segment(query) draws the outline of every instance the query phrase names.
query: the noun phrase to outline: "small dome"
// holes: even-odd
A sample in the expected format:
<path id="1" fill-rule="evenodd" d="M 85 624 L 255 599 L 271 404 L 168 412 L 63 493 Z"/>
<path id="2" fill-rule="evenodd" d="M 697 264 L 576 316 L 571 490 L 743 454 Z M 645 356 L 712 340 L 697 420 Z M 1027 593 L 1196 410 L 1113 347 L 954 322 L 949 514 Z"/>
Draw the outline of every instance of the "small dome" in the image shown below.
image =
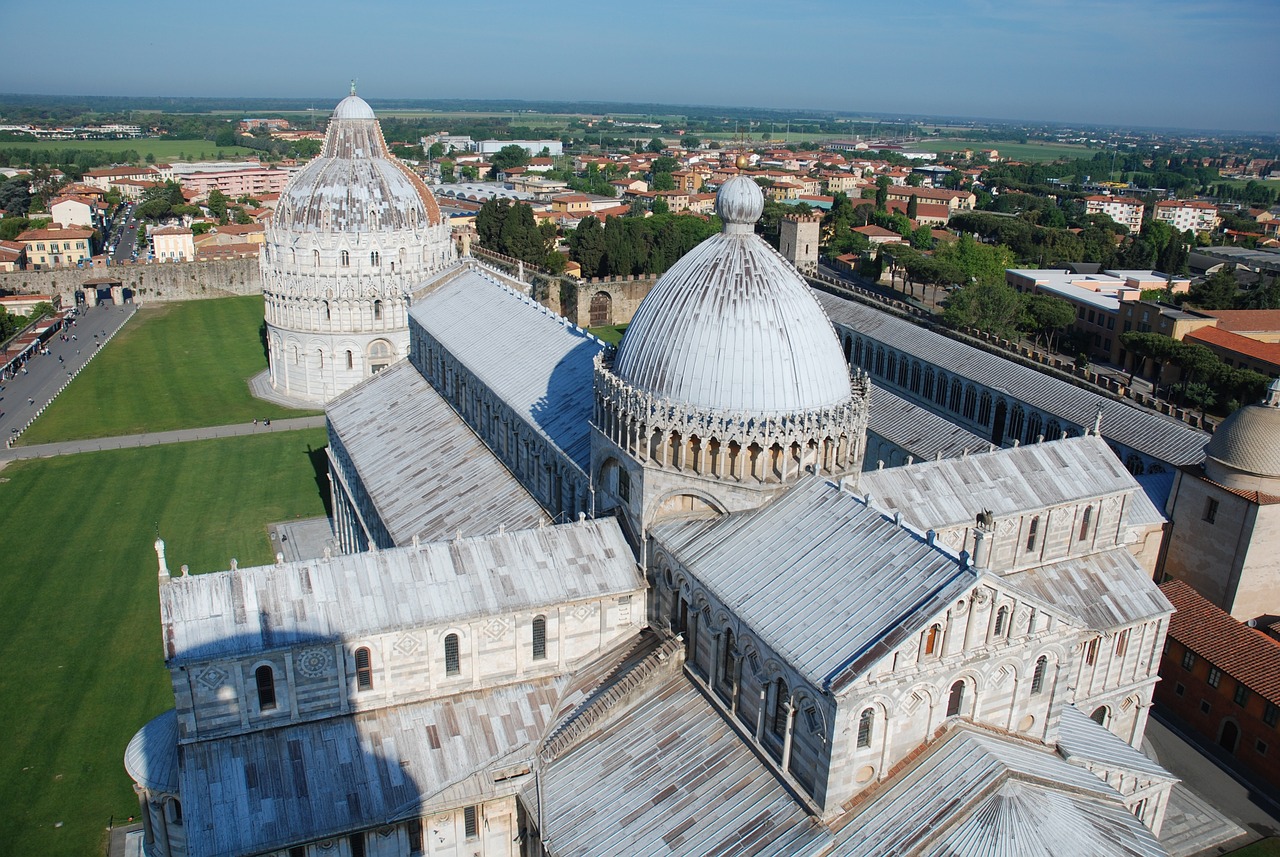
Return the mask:
<path id="1" fill-rule="evenodd" d="M 361 98 L 353 94 L 340 101 L 332 115 L 332 119 L 374 120 L 376 116 L 370 106 Z"/>
<path id="2" fill-rule="evenodd" d="M 763 212 L 764 197 L 759 185 L 751 178 L 744 176 L 733 176 L 720 187 L 716 197 L 716 212 L 726 224 L 747 225 L 753 227 Z"/>
<path id="3" fill-rule="evenodd" d="M 1266 395 L 1261 402 L 1240 408 L 1219 426 L 1206 448 L 1206 476 L 1229 487 L 1263 491 L 1267 493 L 1280 493 L 1280 378 L 1271 382 Z"/>
<path id="4" fill-rule="evenodd" d="M 853 394 L 850 373 L 832 325 L 799 273 L 776 251 L 753 233 L 751 225 L 763 209 L 763 195 L 753 180 L 737 176 L 724 183 L 717 197 L 717 208 L 725 222 L 725 231 L 702 242 L 667 271 L 644 298 L 625 334 L 614 363 L 613 374 L 631 386 L 670 401 L 716 411 L 758 416 L 822 409 L 847 402 Z"/>
<path id="5" fill-rule="evenodd" d="M 437 202 L 424 182 L 389 152 L 375 115 L 367 103 L 353 93 L 339 103 L 328 126 L 321 154 L 294 175 L 282 193 L 273 221 L 273 229 L 296 232 L 367 233 L 424 228 L 444 222 Z"/>

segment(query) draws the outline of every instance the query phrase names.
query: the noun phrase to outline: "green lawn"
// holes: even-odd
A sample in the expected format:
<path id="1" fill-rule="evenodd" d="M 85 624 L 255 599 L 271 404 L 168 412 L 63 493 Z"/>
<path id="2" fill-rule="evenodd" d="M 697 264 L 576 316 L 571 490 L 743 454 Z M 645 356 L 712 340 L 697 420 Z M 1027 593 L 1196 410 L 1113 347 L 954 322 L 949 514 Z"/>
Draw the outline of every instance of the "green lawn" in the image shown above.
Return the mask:
<path id="1" fill-rule="evenodd" d="M 252 396 L 245 381 L 268 366 L 259 333 L 263 320 L 263 300 L 256 295 L 144 306 L 20 439 L 26 444 L 248 422 L 255 418 L 284 418 L 317 412 L 292 410 L 262 402 Z"/>
<path id="2" fill-rule="evenodd" d="M 323 515 L 324 507 L 310 452 L 326 444 L 324 430 L 308 430 L 17 462 L 0 471 L 0 501 L 5 509 L 5 561 L 0 567 L 0 654 L 7 666 L 0 681 L 0 718 L 5 734 L 0 794 L 0 852 L 75 857 L 102 853 L 107 820 L 121 822 L 137 812 L 137 802 L 121 761 L 129 739 L 147 720 L 174 704 L 163 663 L 153 542 L 157 527 L 167 543 L 168 562 L 174 573 L 185 562 L 195 573 L 227 568 L 233 555 L 244 566 L 267 563 L 274 556 L 264 526 L 274 521 Z"/>
<path id="3" fill-rule="evenodd" d="M 607 343 L 616 345 L 620 343 L 627 326 L 628 325 L 619 325 L 590 328 L 586 331 Z"/>
<path id="4" fill-rule="evenodd" d="M 1261 840 L 1243 848 L 1229 853 L 1230 857 L 1280 857 L 1280 838 L 1273 837 Z"/>
<path id="5" fill-rule="evenodd" d="M 1000 157 L 1023 161 L 1051 161 L 1060 159 L 1091 158 L 1098 150 L 1079 145 L 1065 144 L 1053 144 L 1030 142 L 1025 144 L 1009 141 L 967 141 L 960 139 L 931 139 L 907 144 L 907 148 L 912 150 L 936 152 L 972 149 L 976 152 L 985 149 L 997 149 Z"/>
<path id="6" fill-rule="evenodd" d="M 216 160 L 220 154 L 226 159 L 234 159 L 262 154 L 244 147 L 218 147 L 210 140 L 173 140 L 161 138 L 139 138 L 114 140 L 43 140 L 0 143 L 0 151 L 15 149 L 27 149 L 44 153 L 71 149 L 118 154 L 132 149 L 143 159 L 149 153 L 159 162 L 206 160 Z"/>

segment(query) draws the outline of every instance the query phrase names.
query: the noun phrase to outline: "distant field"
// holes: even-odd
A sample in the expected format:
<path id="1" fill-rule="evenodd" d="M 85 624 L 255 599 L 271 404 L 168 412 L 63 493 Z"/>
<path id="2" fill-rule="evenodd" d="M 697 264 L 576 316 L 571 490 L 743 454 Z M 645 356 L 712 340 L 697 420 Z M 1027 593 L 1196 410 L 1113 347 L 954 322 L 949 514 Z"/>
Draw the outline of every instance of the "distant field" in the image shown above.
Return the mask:
<path id="1" fill-rule="evenodd" d="M 130 149 L 136 151 L 142 159 L 148 154 L 153 155 L 156 161 L 167 162 L 187 160 L 216 160 L 220 153 L 225 160 L 259 154 L 253 150 L 242 147 L 218 147 L 210 140 L 177 140 L 140 138 L 123 140 L 49 140 L 29 142 L 10 142 L 0 143 L 0 152 L 15 149 L 28 149 L 45 152 L 73 149 L 118 154 Z"/>
<path id="2" fill-rule="evenodd" d="M 0 502 L 5 510 L 5 560 L 0 570 L 0 654 L 7 666 L 0 680 L 0 723 L 5 723 L 4 775 L 0 780 L 0 852 L 61 857 L 103 854 L 108 820 L 123 824 L 139 807 L 122 764 L 124 749 L 135 731 L 174 702 L 163 664 L 157 593 L 157 561 L 152 545 L 158 529 L 166 541 L 169 564 L 174 573 L 185 563 L 196 573 L 228 568 L 232 556 L 244 567 L 272 562 L 273 549 L 264 529 L 268 523 L 325 514 L 312 458 L 327 442 L 323 429 L 75 455 L 12 463 L 0 472 Z"/>
<path id="3" fill-rule="evenodd" d="M 937 152 L 971 148 L 975 150 L 990 149 L 998 149 L 1000 157 L 1024 161 L 1050 161 L 1066 158 L 1091 158 L 1098 150 L 1079 145 L 1063 144 L 1020 143 L 1008 141 L 968 141 L 960 139 L 931 139 L 908 144 L 907 147 L 915 150 Z"/>
<path id="4" fill-rule="evenodd" d="M 251 396 L 246 380 L 267 367 L 259 331 L 263 321 L 263 298 L 247 296 L 144 306 L 20 439 L 23 445 L 246 422 L 256 418 L 286 418 L 316 412 L 287 409 L 261 401 Z M 91 323 L 94 310 L 85 319 Z"/>

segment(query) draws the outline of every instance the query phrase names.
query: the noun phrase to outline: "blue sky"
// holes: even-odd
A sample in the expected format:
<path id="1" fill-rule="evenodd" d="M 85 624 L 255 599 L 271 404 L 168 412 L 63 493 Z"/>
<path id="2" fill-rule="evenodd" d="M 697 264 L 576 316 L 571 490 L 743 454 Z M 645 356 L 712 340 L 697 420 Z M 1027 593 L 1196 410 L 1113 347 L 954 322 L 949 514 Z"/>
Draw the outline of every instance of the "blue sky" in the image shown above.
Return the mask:
<path id="1" fill-rule="evenodd" d="M 628 101 L 932 114 L 1088 123 L 1280 131 L 1280 0 L 947 0 L 768 0 L 651 0 L 627 3 L 579 0 L 440 2 L 385 0 L 185 3 L 123 2 L 108 4 L 64 0 L 56 5 L 58 21 L 76 20 L 84 38 L 10 38 L 0 90 L 23 93 L 156 95 L 303 96 L 336 102 L 353 76 L 366 97 L 450 97 Z M 9 34 L 45 32 L 49 8 L 29 2 L 5 11 Z"/>

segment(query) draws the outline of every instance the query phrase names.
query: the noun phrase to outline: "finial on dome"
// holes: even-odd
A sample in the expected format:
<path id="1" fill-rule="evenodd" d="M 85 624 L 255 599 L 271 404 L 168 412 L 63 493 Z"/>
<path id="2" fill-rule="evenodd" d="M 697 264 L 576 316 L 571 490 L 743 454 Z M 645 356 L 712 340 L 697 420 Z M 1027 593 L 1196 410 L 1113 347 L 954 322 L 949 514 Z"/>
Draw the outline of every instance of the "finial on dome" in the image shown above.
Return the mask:
<path id="1" fill-rule="evenodd" d="M 357 94 L 356 79 L 352 78 L 350 86 L 350 95 L 354 96 Z"/>
<path id="2" fill-rule="evenodd" d="M 764 196 L 758 184 L 752 179 L 746 176 L 733 176 L 723 183 L 717 193 L 716 202 L 716 212 L 725 224 L 725 233 L 754 233 L 754 225 L 763 212 Z"/>

